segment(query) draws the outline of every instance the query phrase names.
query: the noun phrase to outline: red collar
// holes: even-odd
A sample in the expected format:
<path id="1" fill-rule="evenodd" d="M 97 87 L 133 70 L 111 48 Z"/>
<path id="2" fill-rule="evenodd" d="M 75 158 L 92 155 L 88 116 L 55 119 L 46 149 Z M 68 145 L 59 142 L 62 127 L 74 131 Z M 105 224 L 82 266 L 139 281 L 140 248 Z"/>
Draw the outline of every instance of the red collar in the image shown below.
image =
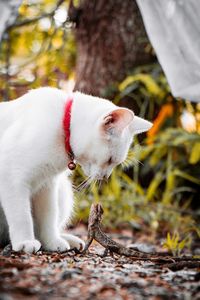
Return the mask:
<path id="1" fill-rule="evenodd" d="M 65 108 L 63 122 L 63 127 L 65 135 L 65 148 L 70 160 L 69 164 L 68 162 L 68 167 L 70 170 L 74 170 L 76 168 L 76 164 L 74 162 L 74 156 L 70 143 L 70 137 L 71 135 L 70 130 L 71 112 L 71 111 L 73 100 L 72 96 L 70 96 L 66 103 Z"/>

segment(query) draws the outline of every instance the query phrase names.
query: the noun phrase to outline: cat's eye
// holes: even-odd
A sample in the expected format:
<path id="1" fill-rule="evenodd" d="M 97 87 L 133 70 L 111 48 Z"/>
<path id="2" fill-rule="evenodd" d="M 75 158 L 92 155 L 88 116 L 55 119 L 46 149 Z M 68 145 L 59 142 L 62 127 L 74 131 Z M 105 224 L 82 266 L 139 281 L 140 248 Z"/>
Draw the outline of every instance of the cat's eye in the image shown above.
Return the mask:
<path id="1" fill-rule="evenodd" d="M 113 123 L 113 117 L 111 116 L 107 116 L 105 119 L 105 125 L 108 125 Z"/>
<path id="2" fill-rule="evenodd" d="M 113 164 L 112 163 L 112 157 L 110 157 L 107 163 L 109 165 Z"/>

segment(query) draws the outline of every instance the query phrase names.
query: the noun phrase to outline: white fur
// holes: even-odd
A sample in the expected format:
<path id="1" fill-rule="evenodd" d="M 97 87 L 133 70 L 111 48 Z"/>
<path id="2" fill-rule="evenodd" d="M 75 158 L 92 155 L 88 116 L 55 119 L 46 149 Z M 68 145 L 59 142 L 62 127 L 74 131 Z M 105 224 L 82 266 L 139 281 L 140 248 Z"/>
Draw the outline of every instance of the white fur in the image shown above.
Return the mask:
<path id="1" fill-rule="evenodd" d="M 29 253 L 38 251 L 41 245 L 47 250 L 56 251 L 64 251 L 72 247 L 84 247 L 84 242 L 78 238 L 71 235 L 64 234 L 62 230 L 64 226 L 69 219 L 73 209 L 73 196 L 71 184 L 68 178 L 69 173 L 66 169 L 68 158 L 65 149 L 62 123 L 65 105 L 68 95 L 60 90 L 51 88 L 41 88 L 32 91 L 18 99 L 10 102 L 0 104 L 0 243 L 4 244 L 10 239 L 14 250 L 18 251 L 22 250 Z M 120 120 L 108 127 L 104 126 L 105 117 L 119 108 L 109 101 L 86 95 L 77 92 L 73 94 L 74 98 L 71 115 L 71 144 L 76 160 L 82 167 L 86 175 L 97 178 L 108 177 L 114 167 L 125 159 L 129 147 L 131 143 L 135 128 L 138 133 L 137 120 L 129 110 L 120 111 Z M 140 128 L 144 131 L 148 130 L 152 125 L 148 122 L 140 119 Z M 112 163 L 107 163 L 109 157 L 112 157 Z M 130 122 L 125 118 L 129 113 Z"/>

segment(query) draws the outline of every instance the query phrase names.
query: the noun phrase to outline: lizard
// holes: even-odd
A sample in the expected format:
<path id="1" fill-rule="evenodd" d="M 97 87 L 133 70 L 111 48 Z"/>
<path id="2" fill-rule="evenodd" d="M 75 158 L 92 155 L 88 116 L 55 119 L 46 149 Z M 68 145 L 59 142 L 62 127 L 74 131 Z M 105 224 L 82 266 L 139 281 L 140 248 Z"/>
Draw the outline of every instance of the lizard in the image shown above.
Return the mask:
<path id="1" fill-rule="evenodd" d="M 80 253 L 86 253 L 90 246 L 93 240 L 95 240 L 105 248 L 105 252 L 104 252 L 103 256 L 106 256 L 109 251 L 112 256 L 114 253 L 128 257 L 137 260 L 149 260 L 153 262 L 161 263 L 161 264 L 165 263 L 169 263 L 170 268 L 182 268 L 182 262 L 185 262 L 184 267 L 188 261 L 187 266 L 191 267 L 191 261 L 195 267 L 199 267 L 199 259 L 192 256 L 175 257 L 171 256 L 167 253 L 159 252 L 150 253 L 146 253 L 129 248 L 128 248 L 117 242 L 116 242 L 104 233 L 101 227 L 101 223 L 103 214 L 103 209 L 100 203 L 97 204 L 92 204 L 90 211 L 88 222 L 88 236 L 84 250 Z"/>
<path id="2" fill-rule="evenodd" d="M 86 253 L 86 252 L 89 248 L 94 238 L 94 240 L 95 240 L 105 248 L 105 251 L 103 256 L 106 256 L 110 251 L 110 254 L 116 253 L 117 254 L 127 256 L 137 257 L 142 259 L 146 259 L 150 258 L 152 254 L 147 254 L 142 252 L 136 251 L 130 248 L 127 248 L 121 244 L 113 240 L 102 231 L 101 224 L 103 212 L 103 209 L 100 203 L 97 204 L 92 204 L 90 211 L 88 222 L 88 237 L 86 242 L 85 247 L 82 253 Z"/>

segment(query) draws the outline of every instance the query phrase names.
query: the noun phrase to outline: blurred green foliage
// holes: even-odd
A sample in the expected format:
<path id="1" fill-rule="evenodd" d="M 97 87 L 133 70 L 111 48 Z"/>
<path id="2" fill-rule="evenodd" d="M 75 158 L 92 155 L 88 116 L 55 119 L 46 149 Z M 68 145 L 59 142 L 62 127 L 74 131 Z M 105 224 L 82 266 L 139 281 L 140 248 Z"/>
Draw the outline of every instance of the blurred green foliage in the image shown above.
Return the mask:
<path id="1" fill-rule="evenodd" d="M 136 69 L 133 74 L 128 76 L 119 86 L 118 93 L 114 99 L 117 104 L 121 98 L 129 96 L 129 101 L 137 101 L 140 106 L 141 116 L 148 116 L 153 118 L 154 114 L 153 107 L 157 106 L 158 112 L 154 120 L 154 127 L 150 131 L 147 138 L 139 145 L 136 137 L 130 151 L 125 165 L 134 166 L 128 172 L 121 167 L 116 168 L 112 174 L 110 180 L 106 183 L 102 183 L 100 190 L 95 184 L 78 195 L 78 204 L 79 218 L 86 221 L 91 203 L 94 199 L 101 202 L 105 211 L 104 223 L 108 226 L 118 227 L 123 223 L 135 224 L 147 232 L 157 234 L 162 237 L 167 236 L 164 246 L 175 254 L 179 255 L 183 248 L 189 247 L 194 236 L 200 237 L 200 233 L 197 221 L 200 215 L 199 205 L 196 202 L 200 185 L 200 136 L 196 128 L 195 132 L 189 132 L 182 128 L 180 118 L 185 109 L 191 108 L 191 105 L 179 99 L 178 101 L 169 95 L 169 89 L 166 81 L 158 65 L 153 65 Z M 192 107 L 195 118 L 199 113 L 199 107 L 194 105 Z M 194 212 L 191 208 L 191 203 L 198 208 Z"/>

